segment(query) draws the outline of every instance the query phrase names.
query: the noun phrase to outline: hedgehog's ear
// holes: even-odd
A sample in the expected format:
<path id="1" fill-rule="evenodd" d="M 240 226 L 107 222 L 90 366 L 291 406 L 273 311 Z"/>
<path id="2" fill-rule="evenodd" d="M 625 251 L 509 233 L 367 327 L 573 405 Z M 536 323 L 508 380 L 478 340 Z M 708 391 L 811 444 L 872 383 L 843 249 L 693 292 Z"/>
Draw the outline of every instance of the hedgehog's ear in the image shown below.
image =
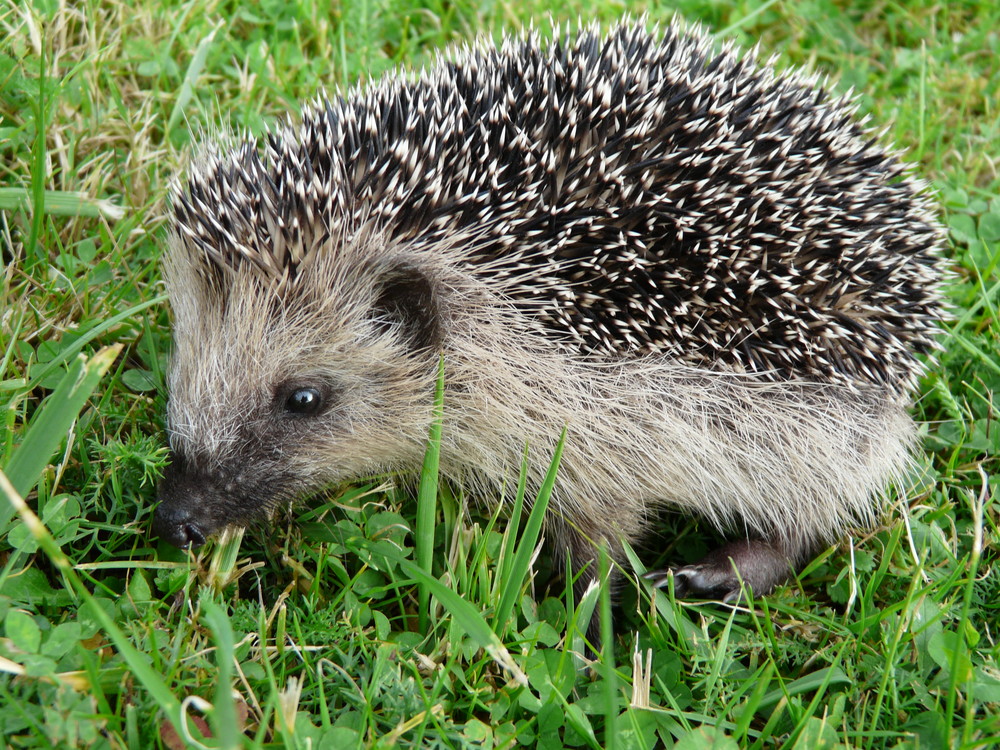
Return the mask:
<path id="1" fill-rule="evenodd" d="M 386 330 L 391 326 L 398 326 L 406 340 L 414 350 L 437 348 L 440 343 L 440 331 L 439 310 L 434 282 L 418 267 L 409 263 L 399 263 L 384 273 L 381 279 L 374 308 L 375 322 Z"/>

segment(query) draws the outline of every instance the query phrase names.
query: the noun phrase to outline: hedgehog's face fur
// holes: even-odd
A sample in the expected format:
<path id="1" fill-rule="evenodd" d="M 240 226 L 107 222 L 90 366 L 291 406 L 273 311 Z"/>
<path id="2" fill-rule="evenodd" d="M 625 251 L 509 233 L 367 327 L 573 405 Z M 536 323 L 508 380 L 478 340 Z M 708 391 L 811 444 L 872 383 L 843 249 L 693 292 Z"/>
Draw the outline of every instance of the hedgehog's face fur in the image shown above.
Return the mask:
<path id="1" fill-rule="evenodd" d="M 430 279 L 408 258 L 381 251 L 377 268 L 360 256 L 355 263 L 314 263 L 293 268 L 298 278 L 272 279 L 245 262 L 226 265 L 213 262 L 208 254 L 177 239 L 168 257 L 165 275 L 175 317 L 175 351 L 169 377 L 168 425 L 173 459 L 163 479 L 155 523 L 161 537 L 178 546 L 199 545 L 211 534 L 230 524 L 243 524 L 268 514 L 276 505 L 348 479 L 419 461 L 429 422 L 437 358 L 439 308 Z M 350 242 L 343 250 L 324 253 L 327 260 L 358 245 Z M 364 461 L 351 448 L 360 442 L 366 446 Z"/>

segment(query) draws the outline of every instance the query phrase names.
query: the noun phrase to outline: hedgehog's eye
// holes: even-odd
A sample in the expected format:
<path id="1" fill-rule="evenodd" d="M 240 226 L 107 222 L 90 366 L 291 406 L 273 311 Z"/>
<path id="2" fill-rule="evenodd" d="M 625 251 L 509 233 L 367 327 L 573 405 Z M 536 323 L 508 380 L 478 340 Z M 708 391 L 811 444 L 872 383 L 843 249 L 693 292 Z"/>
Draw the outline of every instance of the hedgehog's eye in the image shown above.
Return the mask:
<path id="1" fill-rule="evenodd" d="M 323 399 L 319 390 L 311 387 L 306 387 L 293 390 L 287 397 L 284 405 L 286 412 L 297 415 L 308 416 L 317 414 L 321 409 L 323 405 Z"/>

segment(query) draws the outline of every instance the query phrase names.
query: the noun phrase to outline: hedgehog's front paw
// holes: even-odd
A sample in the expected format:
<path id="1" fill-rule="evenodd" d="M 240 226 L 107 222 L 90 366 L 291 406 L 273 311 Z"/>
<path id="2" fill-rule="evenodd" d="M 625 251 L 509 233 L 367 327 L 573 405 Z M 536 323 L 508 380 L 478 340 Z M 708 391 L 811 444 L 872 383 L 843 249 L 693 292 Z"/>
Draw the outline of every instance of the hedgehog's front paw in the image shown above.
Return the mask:
<path id="1" fill-rule="evenodd" d="M 787 580 L 791 571 L 792 561 L 779 545 L 763 540 L 741 540 L 729 543 L 714 551 L 698 562 L 690 565 L 647 573 L 645 577 L 659 588 L 665 587 L 672 572 L 674 579 L 674 590 L 677 597 L 695 597 L 719 599 L 727 603 L 737 601 L 742 592 L 741 582 L 758 595 L 768 594 L 779 584 Z"/>
<path id="2" fill-rule="evenodd" d="M 731 562 L 724 567 L 713 563 L 702 561 L 702 562 L 680 567 L 664 569 L 649 572 L 645 576 L 656 588 L 667 588 L 671 574 L 674 579 L 674 591 L 677 598 L 689 598 L 720 599 L 725 602 L 731 602 L 738 599 L 741 592 L 740 581 L 734 573 Z"/>

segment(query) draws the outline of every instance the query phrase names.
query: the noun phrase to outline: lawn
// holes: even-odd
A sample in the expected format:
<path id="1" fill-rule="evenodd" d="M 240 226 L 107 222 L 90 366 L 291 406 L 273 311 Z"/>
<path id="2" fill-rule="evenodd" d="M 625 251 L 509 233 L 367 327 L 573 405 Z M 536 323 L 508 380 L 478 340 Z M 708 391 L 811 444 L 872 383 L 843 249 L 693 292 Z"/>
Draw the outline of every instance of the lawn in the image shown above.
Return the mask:
<path id="1" fill-rule="evenodd" d="M 540 510 L 493 517 L 459 487 L 436 484 L 431 457 L 422 484 L 381 478 L 303 502 L 267 525 L 227 535 L 189 556 L 156 540 L 150 530 L 157 481 L 167 462 L 164 420 L 171 320 L 158 265 L 169 220 L 168 191 L 200 142 L 222 131 L 262 133 L 321 93 L 363 84 L 398 66 L 420 68 L 446 46 L 523 27 L 587 18 L 608 24 L 625 14 L 626 3 L 388 1 L 263 3 L 0 0 L 0 406 L 0 730 L 6 747 L 97 748 L 257 747 L 976 748 L 1000 745 L 1000 503 L 1000 320 L 1000 6 L 991 0 L 693 2 L 627 7 L 663 23 L 675 13 L 786 67 L 801 66 L 827 75 L 835 91 L 855 90 L 861 109 L 929 183 L 948 231 L 950 319 L 942 324 L 942 349 L 921 383 L 914 412 L 924 426 L 919 470 L 896 492 L 884 525 L 821 552 L 789 585 L 740 607 L 674 599 L 629 578 L 615 604 L 605 589 L 578 601 L 552 578 L 546 554 L 533 561 Z M 654 549 L 638 550 L 636 566 L 695 560 L 711 542 L 710 532 L 687 518 L 669 518 Z M 593 664 L 581 657 L 581 632 L 592 608 L 609 637 Z"/>

